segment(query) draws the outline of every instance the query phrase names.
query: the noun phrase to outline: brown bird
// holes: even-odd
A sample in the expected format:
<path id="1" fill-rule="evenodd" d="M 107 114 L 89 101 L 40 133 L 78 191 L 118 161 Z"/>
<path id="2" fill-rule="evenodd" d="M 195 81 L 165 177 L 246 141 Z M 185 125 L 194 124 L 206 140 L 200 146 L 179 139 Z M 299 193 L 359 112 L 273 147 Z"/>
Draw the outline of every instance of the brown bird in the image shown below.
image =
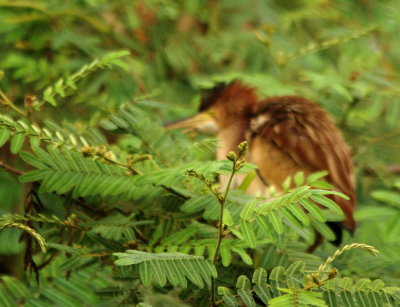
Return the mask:
<path id="1" fill-rule="evenodd" d="M 257 177 L 252 181 L 248 192 L 252 194 L 265 193 L 268 187 L 273 185 L 279 190 L 287 176 L 293 176 L 299 171 L 303 171 L 306 175 L 318 171 L 327 170 L 329 174 L 326 179 L 336 190 L 344 193 L 349 196 L 351 200 L 347 200 L 334 196 L 330 197 L 342 208 L 346 218 L 341 222 L 330 222 L 329 225 L 335 233 L 337 238 L 333 243 L 337 245 L 341 242 L 343 227 L 353 233 L 356 225 L 353 216 L 356 201 L 355 194 L 354 172 L 350 153 L 341 133 L 327 112 L 316 104 L 304 98 L 296 96 L 286 96 L 272 97 L 262 100 L 258 98 L 254 88 L 245 85 L 237 80 L 227 84 L 218 84 L 208 92 L 201 101 L 199 114 L 191 118 L 171 124 L 168 128 L 215 128 L 220 143 L 217 152 L 217 159 L 224 159 L 228 151 L 235 151 L 239 143 L 245 140 L 249 143 L 249 150 L 244 160 L 258 166 Z M 317 234 L 315 243 L 309 248 L 310 252 L 319 245 L 322 239 L 321 235 Z"/>

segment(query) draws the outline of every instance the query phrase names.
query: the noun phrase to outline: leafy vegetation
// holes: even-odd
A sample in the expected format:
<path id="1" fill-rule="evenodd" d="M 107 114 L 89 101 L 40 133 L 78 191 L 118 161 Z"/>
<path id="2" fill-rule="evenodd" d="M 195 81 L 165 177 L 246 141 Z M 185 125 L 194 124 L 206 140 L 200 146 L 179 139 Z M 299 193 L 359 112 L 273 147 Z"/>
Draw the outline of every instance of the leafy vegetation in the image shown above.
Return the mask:
<path id="1" fill-rule="evenodd" d="M 400 306 L 400 197 L 399 160 L 400 119 L 399 39 L 400 2 L 393 0 L 344 1 L 317 0 L 313 1 L 143 0 L 0 1 L 0 201 L 0 306 L 11 306 L 229 306 Z M 323 106 L 336 120 L 351 147 L 357 172 L 357 229 L 353 237 L 346 233 L 338 250 L 327 241 L 335 238 L 326 221 L 340 221 L 343 212 L 326 195 L 348 196 L 330 190 L 322 172 L 309 176 L 299 173 L 284 184 L 285 193 L 269 200 L 248 196 L 243 191 L 254 174 L 254 167 L 242 160 L 246 147 L 244 142 L 223 161 L 214 161 L 216 140 L 204 135 L 163 130 L 162 123 L 196 113 L 201 89 L 219 81 L 229 81 L 237 78 L 255 87 L 261 96 L 292 94 L 304 96 Z M 235 177 L 240 174 L 247 176 L 240 188 L 220 189 L 217 175 Z M 314 239 L 314 228 L 327 240 L 312 254 L 304 252 Z"/>

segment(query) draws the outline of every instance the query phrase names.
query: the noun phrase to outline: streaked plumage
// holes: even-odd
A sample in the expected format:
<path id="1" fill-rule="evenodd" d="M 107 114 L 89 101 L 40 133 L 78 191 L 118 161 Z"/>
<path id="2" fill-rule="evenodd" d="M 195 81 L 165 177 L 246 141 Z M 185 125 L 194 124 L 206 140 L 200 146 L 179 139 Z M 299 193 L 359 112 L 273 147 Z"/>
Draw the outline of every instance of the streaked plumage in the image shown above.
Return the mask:
<path id="1" fill-rule="evenodd" d="M 258 166 L 258 178 L 254 180 L 249 188 L 251 194 L 266 191 L 266 185 L 272 185 L 279 188 L 288 176 L 293 176 L 297 171 L 302 171 L 308 174 L 319 171 L 326 170 L 330 173 L 326 180 L 333 185 L 335 189 L 349 196 L 351 200 L 345 200 L 338 197 L 333 197 L 345 213 L 345 219 L 341 224 L 350 231 L 355 230 L 355 222 L 353 218 L 353 213 L 356 201 L 355 194 L 354 172 L 350 152 L 344 141 L 342 134 L 326 111 L 316 104 L 304 98 L 296 96 L 281 96 L 260 100 L 252 87 L 246 86 L 240 82 L 236 81 L 228 84 L 220 84 L 210 90 L 202 100 L 200 107 L 200 112 L 209 114 L 218 128 L 218 137 L 220 144 L 217 154 L 219 159 L 223 159 L 229 151 L 234 151 L 240 142 L 247 140 L 249 144 L 249 150 L 245 160 Z M 207 121 L 197 121 L 197 126 Z M 184 120 L 179 127 L 185 127 Z M 188 120 L 186 126 L 191 127 Z"/>

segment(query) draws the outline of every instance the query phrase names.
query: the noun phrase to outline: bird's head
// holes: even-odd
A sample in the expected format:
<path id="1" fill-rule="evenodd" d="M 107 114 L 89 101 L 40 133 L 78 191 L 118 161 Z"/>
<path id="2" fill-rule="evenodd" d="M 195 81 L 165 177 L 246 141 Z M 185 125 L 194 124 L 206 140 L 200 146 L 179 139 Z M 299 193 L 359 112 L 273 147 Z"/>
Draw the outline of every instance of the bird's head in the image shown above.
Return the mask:
<path id="1" fill-rule="evenodd" d="M 239 81 L 233 81 L 229 83 L 218 83 L 212 88 L 204 91 L 199 108 L 199 113 L 192 117 L 172 123 L 166 125 L 166 128 L 172 129 L 187 128 L 197 129 L 208 132 L 215 132 L 229 127 L 238 123 L 239 122 L 248 121 L 253 111 L 258 99 L 254 88 L 245 85 Z"/>

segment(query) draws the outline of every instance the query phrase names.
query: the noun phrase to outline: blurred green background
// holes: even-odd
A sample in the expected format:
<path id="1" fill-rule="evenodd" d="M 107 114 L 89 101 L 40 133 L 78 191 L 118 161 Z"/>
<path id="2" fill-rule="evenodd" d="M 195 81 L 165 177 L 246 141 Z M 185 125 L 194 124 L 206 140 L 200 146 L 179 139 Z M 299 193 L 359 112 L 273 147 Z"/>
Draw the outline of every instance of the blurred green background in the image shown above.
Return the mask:
<path id="1" fill-rule="evenodd" d="M 376 246 L 382 253 L 379 264 L 371 268 L 370 277 L 379 277 L 400 286 L 400 77 L 400 39 L 400 1 L 396 0 L 183 0 L 75 0 L 17 1 L 0 1 L 0 88 L 17 105 L 22 107 L 27 95 L 42 100 L 44 89 L 61 78 L 66 78 L 86 64 L 112 51 L 128 50 L 130 55 L 122 58 L 120 67 L 99 71 L 78 82 L 78 90 L 57 99 L 57 109 L 48 104 L 32 113 L 32 119 L 41 125 L 54 127 L 55 123 L 64 129 L 83 133 L 126 103 L 145 97 L 151 102 L 148 114 L 157 125 L 193 114 L 197 111 L 201 89 L 219 81 L 227 81 L 238 78 L 257 88 L 260 96 L 292 94 L 301 95 L 318 103 L 331 113 L 342 130 L 352 150 L 357 171 L 358 205 L 356 216 L 359 224 L 354 240 Z M 23 206 L 24 190 L 13 177 L 0 170 L 0 213 L 20 212 Z M 6 254 L 18 252 L 18 230 L 2 230 L 0 234 L 0 253 Z M 350 260 L 355 274 L 363 271 L 370 258 L 354 257 Z M 19 162 L 3 147 L 0 157 L 17 167 Z M 0 113 L 14 114 L 1 105 Z M 15 244 L 4 246 L 1 242 L 9 242 L 11 236 Z"/>

